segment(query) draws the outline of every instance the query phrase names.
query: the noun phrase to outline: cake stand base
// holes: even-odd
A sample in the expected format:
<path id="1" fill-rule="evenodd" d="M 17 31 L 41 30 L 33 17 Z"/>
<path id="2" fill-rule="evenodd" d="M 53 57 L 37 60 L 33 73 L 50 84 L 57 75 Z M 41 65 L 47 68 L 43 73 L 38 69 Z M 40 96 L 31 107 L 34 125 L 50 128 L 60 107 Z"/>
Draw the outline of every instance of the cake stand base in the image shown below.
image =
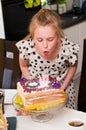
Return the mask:
<path id="1" fill-rule="evenodd" d="M 53 114 L 52 114 L 48 112 L 42 112 L 38 113 L 35 113 L 31 114 L 31 117 L 33 121 L 40 122 L 45 122 L 51 120 L 53 118 Z"/>

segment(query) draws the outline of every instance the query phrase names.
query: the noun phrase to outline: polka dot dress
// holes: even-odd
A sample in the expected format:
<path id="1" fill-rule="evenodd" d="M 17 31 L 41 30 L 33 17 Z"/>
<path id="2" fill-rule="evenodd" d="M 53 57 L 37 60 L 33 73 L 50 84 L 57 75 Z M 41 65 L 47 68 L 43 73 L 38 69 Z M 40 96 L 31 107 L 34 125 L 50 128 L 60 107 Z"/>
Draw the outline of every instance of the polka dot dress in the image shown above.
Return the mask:
<path id="1" fill-rule="evenodd" d="M 19 41 L 16 45 L 19 50 L 20 58 L 25 59 L 23 60 L 29 59 L 29 63 L 28 70 L 30 73 L 31 78 L 35 78 L 42 74 L 47 74 L 55 78 L 61 83 L 62 83 L 65 78 L 66 75 L 68 70 L 68 66 L 70 65 L 74 65 L 77 61 L 77 55 L 79 51 L 79 46 L 76 44 L 72 42 L 68 41 L 69 40 L 65 37 L 66 38 L 62 38 L 61 42 L 61 46 L 59 54 L 55 59 L 51 61 L 47 60 L 45 60 L 39 55 L 35 49 L 33 40 L 31 39 L 27 40 L 29 41 L 23 40 Z M 71 81 L 67 89 L 66 90 L 68 93 L 68 100 L 69 98 L 67 105 L 67 107 L 72 108 L 74 109 L 75 107 L 75 91 L 73 86 L 74 86 L 72 81 Z"/>

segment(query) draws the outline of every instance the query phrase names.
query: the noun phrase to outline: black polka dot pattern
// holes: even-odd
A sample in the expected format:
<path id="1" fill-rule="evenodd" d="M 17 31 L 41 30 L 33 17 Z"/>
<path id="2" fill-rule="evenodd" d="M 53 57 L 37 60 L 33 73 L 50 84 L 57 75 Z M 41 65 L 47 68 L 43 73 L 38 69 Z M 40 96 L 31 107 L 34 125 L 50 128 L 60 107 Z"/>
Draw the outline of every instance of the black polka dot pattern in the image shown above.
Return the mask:
<path id="1" fill-rule="evenodd" d="M 44 60 L 43 59 L 36 51 L 34 45 L 34 43 L 32 39 L 30 39 L 27 41 L 23 40 L 19 41 L 16 45 L 18 47 L 20 55 L 21 58 L 25 60 L 28 59 L 29 59 L 29 64 L 28 69 L 30 73 L 30 76 L 33 78 L 37 77 L 42 74 L 48 74 L 52 76 L 53 77 L 57 78 L 57 80 L 61 82 L 65 77 L 67 73 L 68 69 L 68 66 L 73 65 L 77 62 L 77 55 L 79 51 L 79 46 L 76 44 L 72 42 L 68 41 L 68 39 L 66 38 L 62 39 L 61 40 L 62 45 L 61 47 L 59 55 L 56 59 L 52 61 L 48 61 Z M 74 102 L 75 92 L 73 86 L 74 85 L 70 83 L 70 84 L 67 90 L 69 95 L 69 102 L 67 103 L 67 107 L 71 108 L 75 108 L 75 100 Z"/>

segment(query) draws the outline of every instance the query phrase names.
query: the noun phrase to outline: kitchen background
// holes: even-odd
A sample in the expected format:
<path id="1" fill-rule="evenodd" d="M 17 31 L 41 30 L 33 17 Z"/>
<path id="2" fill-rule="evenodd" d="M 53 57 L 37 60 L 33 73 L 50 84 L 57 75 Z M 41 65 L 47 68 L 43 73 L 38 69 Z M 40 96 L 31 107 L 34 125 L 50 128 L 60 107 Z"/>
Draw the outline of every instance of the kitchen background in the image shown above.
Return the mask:
<path id="1" fill-rule="evenodd" d="M 67 12 L 73 9 L 73 5 L 74 7 L 79 6 L 81 9 L 82 5 L 82 2 L 83 4 L 84 0 L 41 0 L 41 6 L 40 4 L 39 6 L 40 0 L 36 0 L 39 1 L 38 6 L 34 8 L 31 8 L 31 5 L 29 9 L 30 2 L 27 1 L 31 1 L 29 0 L 0 0 L 0 29 L 1 27 L 0 37 L 5 38 L 9 40 L 19 40 L 27 34 L 28 32 L 27 33 L 28 23 L 29 23 L 32 16 L 42 7 L 42 3 L 47 1 L 49 5 L 47 5 L 51 7 L 50 4 L 55 5 L 56 5 L 56 6 L 52 6 L 54 11 L 54 7 L 56 11 L 60 14 Z M 25 4 L 26 1 L 27 3 Z M 16 29 L 15 27 L 16 25 Z M 57 7 L 57 10 L 56 8 Z"/>
<path id="2" fill-rule="evenodd" d="M 20 40 L 24 37 L 25 37 L 28 32 L 28 26 L 31 18 L 42 6 L 39 4 L 40 2 L 40 0 L 37 0 L 39 2 L 37 7 L 31 8 L 29 7 L 27 3 L 25 5 L 24 2 L 27 1 L 27 2 L 31 0 L 29 0 L 0 0 L 0 33 L 0 38 L 3 38 L 12 41 L 16 41 Z M 78 68 L 76 74 L 76 78 L 79 74 L 80 75 L 81 72 L 83 51 L 83 40 L 86 36 L 86 32 L 84 26 L 86 25 L 86 21 L 85 23 L 84 21 L 82 25 L 82 21 L 79 25 L 78 22 L 82 19 L 78 19 L 76 16 L 76 15 L 72 16 L 71 17 L 71 13 L 69 17 L 64 16 L 62 26 L 64 30 L 64 31 L 68 36 L 70 39 L 79 44 L 80 44 L 80 48 L 81 50 L 79 56 L 80 57 L 79 60 Z M 48 0 L 47 1 L 49 5 L 49 6 L 53 3 L 49 4 L 49 2 L 52 1 L 54 2 L 53 4 L 56 4 L 56 1 L 58 1 L 58 5 L 62 4 L 64 5 L 65 3 L 66 7 L 66 10 L 62 9 L 64 8 L 62 6 L 60 10 L 59 8 L 57 12 L 61 15 L 64 13 L 69 12 L 74 8 L 79 7 L 78 9 L 78 13 L 75 9 L 75 13 L 77 12 L 77 13 L 77 16 L 80 10 L 79 9 L 82 8 L 82 5 L 85 0 L 52 0 Z M 70 21 L 73 25 L 76 20 L 76 26 L 74 25 L 73 27 L 72 25 L 70 26 L 68 28 L 68 24 L 70 25 Z M 41 0 L 42 3 L 46 0 Z M 80 13 L 80 18 L 82 18 L 82 16 Z M 57 7 L 58 9 L 58 6 Z"/>
<path id="3" fill-rule="evenodd" d="M 29 0 L 0 0 L 0 29 L 1 27 L 0 37 L 5 38 L 11 40 L 19 40 L 27 34 L 27 30 L 28 24 L 29 23 L 31 18 L 42 6 L 39 5 L 39 6 L 33 9 L 29 9 L 28 2 L 29 1 L 31 0 Z M 82 7 L 82 3 L 85 1 L 83 0 L 41 0 L 41 3 L 41 4 L 46 1 L 48 1 L 48 4 L 51 1 L 51 5 L 53 1 L 53 4 L 55 5 L 56 3 L 56 6 L 54 6 L 53 5 L 53 9 L 56 8 L 57 4 L 58 4 L 58 5 L 57 9 L 59 14 L 60 14 L 70 11 L 73 7 L 78 6 L 81 8 Z M 26 4 L 24 4 L 25 1 L 28 3 Z M 40 3 L 40 0 L 38 0 L 39 1 Z M 16 26 L 16 28 L 14 27 Z M 15 23 L 15 26 L 14 25 Z"/>

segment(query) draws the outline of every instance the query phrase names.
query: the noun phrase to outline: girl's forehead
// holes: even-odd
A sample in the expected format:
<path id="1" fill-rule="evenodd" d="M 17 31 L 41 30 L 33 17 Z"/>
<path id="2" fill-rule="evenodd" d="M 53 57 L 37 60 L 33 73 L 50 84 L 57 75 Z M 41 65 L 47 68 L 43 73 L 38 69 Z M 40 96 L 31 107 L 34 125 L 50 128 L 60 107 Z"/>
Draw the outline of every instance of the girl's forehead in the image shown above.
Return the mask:
<path id="1" fill-rule="evenodd" d="M 41 28 L 37 28 L 34 32 L 34 37 L 51 37 L 55 36 L 56 32 L 55 30 L 50 27 L 43 27 Z"/>
<path id="2" fill-rule="evenodd" d="M 48 33 L 46 32 L 55 33 L 56 31 L 56 29 L 54 27 L 50 26 L 39 26 L 34 30 L 34 34 L 36 32 L 45 32 Z"/>

